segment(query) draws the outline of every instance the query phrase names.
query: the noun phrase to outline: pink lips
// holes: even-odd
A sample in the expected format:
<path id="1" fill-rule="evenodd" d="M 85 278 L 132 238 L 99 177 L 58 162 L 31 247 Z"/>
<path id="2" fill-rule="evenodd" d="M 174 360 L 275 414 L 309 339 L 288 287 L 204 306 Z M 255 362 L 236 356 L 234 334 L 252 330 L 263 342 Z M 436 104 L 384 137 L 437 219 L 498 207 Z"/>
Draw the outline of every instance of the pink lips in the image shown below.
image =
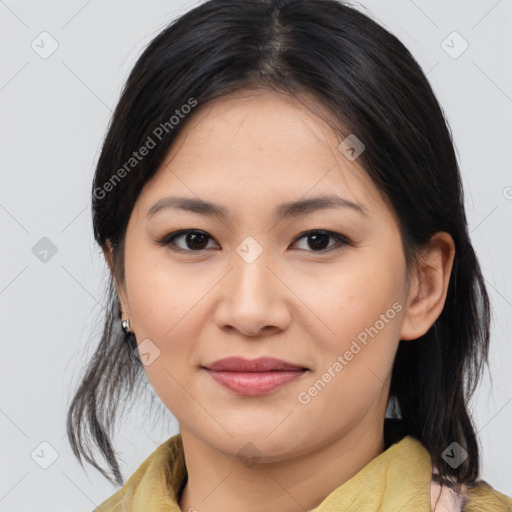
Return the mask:
<path id="1" fill-rule="evenodd" d="M 227 388 L 239 394 L 250 395 L 256 395 L 265 394 L 275 390 L 293 381 L 305 373 L 308 369 L 304 367 L 273 358 L 264 357 L 252 360 L 248 360 L 240 357 L 229 357 L 217 361 L 204 367 L 212 377 L 216 381 Z"/>

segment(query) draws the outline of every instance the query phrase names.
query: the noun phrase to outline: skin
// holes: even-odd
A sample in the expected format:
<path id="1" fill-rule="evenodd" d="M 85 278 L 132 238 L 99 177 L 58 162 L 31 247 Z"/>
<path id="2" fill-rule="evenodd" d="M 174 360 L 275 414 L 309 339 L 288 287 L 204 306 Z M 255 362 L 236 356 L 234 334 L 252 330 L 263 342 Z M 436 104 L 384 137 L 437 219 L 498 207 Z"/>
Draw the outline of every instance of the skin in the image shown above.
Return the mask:
<path id="1" fill-rule="evenodd" d="M 179 505 L 183 511 L 193 507 L 204 512 L 232 510 L 259 511 L 277 510 L 293 512 L 317 507 L 326 496 L 384 451 L 383 427 L 392 367 L 399 340 L 413 340 L 424 334 L 443 310 L 455 249 L 449 233 L 437 233 L 426 248 L 418 266 L 407 272 L 396 214 L 356 160 L 351 162 L 337 149 L 341 139 L 321 119 L 293 98 L 270 91 L 247 91 L 215 100 L 192 113 L 160 169 L 140 193 L 127 226 L 125 252 L 125 283 L 117 283 L 124 318 L 128 318 L 139 343 L 148 338 L 161 353 L 144 371 L 162 401 L 179 421 L 189 478 Z M 201 366 L 228 356 L 276 357 L 311 369 L 299 378 L 274 392 L 259 396 L 241 396 L 216 383 Z M 357 335 L 377 322 L 396 302 L 402 307 L 377 333 L 306 405 L 298 400 L 298 394 L 308 390 L 350 348 Z M 323 209 L 278 221 L 271 215 L 277 204 L 332 193 L 362 205 L 365 215 L 348 208 Z M 148 219 L 148 211 L 157 201 L 172 194 L 219 203 L 230 212 L 226 220 L 165 207 Z M 178 229 L 195 229 L 207 233 L 199 251 L 182 236 L 166 247 L 155 242 Z M 325 238 L 320 252 L 304 232 L 319 229 L 340 233 L 353 243 L 341 245 L 335 238 Z M 255 239 L 264 252 L 249 264 L 235 250 L 248 235 Z M 236 454 L 248 452 L 250 442 L 258 457 L 249 465 Z M 111 252 L 105 251 L 106 260 L 111 264 Z"/>

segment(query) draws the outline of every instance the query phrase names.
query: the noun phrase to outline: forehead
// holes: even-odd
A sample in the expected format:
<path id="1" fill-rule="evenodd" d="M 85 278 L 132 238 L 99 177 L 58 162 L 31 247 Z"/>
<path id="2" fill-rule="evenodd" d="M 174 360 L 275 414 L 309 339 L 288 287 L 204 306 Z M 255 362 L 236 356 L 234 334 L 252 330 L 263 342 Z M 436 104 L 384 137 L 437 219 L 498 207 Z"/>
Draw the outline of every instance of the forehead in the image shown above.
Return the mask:
<path id="1" fill-rule="evenodd" d="M 168 162 L 179 155 L 180 163 L 188 159 L 233 160 L 246 157 L 245 152 L 250 152 L 253 158 L 242 167 L 250 167 L 252 162 L 262 158 L 272 157 L 276 160 L 299 161 L 307 154 L 311 154 L 311 158 L 322 156 L 336 145 L 336 134 L 328 127 L 324 121 L 313 113 L 310 108 L 321 108 L 310 96 L 303 96 L 310 109 L 299 100 L 283 93 L 263 89 L 257 90 L 241 91 L 215 99 L 196 109 L 185 123 L 168 155 Z"/>
<path id="2" fill-rule="evenodd" d="M 198 107 L 186 119 L 165 160 L 153 178 L 146 186 L 141 197 L 147 208 L 164 194 L 175 193 L 217 202 L 232 201 L 234 196 L 246 207 L 252 202 L 290 201 L 330 193 L 337 193 L 345 198 L 368 206 L 370 210 L 387 207 L 382 196 L 357 160 L 350 161 L 338 147 L 344 135 L 334 130 L 315 111 L 325 112 L 318 103 L 305 96 L 307 106 L 291 96 L 267 90 L 245 91 L 218 98 Z"/>

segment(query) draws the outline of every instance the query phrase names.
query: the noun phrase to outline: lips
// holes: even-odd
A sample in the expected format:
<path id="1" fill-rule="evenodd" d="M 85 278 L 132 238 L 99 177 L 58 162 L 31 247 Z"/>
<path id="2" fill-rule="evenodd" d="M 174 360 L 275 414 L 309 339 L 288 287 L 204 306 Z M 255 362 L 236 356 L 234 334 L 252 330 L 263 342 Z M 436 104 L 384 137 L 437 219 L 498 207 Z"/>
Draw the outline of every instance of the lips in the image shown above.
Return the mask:
<path id="1" fill-rule="evenodd" d="M 218 371 L 245 372 L 256 372 L 279 371 L 307 370 L 308 368 L 281 360 L 268 357 L 263 357 L 251 360 L 239 357 L 230 357 L 228 358 L 224 358 L 206 366 L 207 369 Z"/>
<path id="2" fill-rule="evenodd" d="M 231 357 L 222 359 L 203 367 L 215 381 L 235 393 L 242 395 L 260 395 L 272 392 L 288 384 L 304 375 L 309 369 L 305 367 L 274 358 L 264 357 L 258 359 L 250 360 L 238 357 Z"/>

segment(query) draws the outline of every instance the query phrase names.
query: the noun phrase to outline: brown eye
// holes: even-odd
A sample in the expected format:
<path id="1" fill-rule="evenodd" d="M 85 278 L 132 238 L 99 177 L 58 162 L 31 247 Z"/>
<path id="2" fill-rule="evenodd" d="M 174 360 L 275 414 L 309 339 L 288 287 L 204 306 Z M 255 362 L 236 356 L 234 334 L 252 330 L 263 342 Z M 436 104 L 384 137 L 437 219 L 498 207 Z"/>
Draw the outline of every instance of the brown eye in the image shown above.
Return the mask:
<path id="1" fill-rule="evenodd" d="M 176 249 L 191 252 L 198 252 L 208 248 L 207 246 L 208 242 L 211 238 L 210 236 L 203 232 L 195 230 L 181 230 L 166 236 L 165 238 L 158 242 L 161 245 L 173 245 L 178 248 Z M 182 245 L 175 243 L 176 240 L 181 240 Z"/>
<path id="2" fill-rule="evenodd" d="M 310 252 L 316 252 L 329 251 L 342 245 L 348 245 L 349 243 L 348 239 L 337 233 L 323 230 L 317 230 L 304 233 L 297 238 L 295 244 L 299 240 L 306 239 L 306 248 L 299 248 L 302 250 L 306 250 Z M 329 239 L 334 239 L 338 242 L 329 245 Z"/>

